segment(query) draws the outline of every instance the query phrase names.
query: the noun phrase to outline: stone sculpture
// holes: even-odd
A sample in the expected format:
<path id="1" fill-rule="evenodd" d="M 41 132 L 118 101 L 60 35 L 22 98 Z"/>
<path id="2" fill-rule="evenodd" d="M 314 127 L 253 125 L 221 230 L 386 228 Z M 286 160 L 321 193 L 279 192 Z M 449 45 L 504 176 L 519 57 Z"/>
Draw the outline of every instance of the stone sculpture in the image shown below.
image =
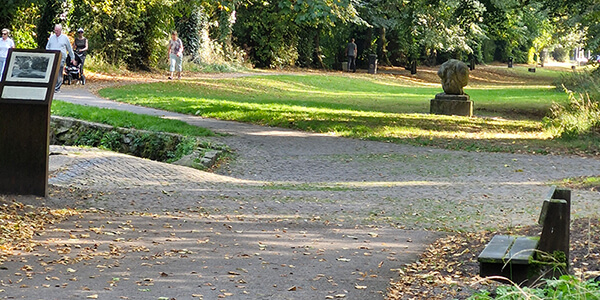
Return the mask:
<path id="1" fill-rule="evenodd" d="M 464 95 L 464 91 L 463 88 L 468 84 L 469 74 L 469 70 L 468 66 L 464 63 L 455 59 L 451 59 L 442 64 L 438 72 L 438 76 L 442 79 L 442 86 L 445 93 L 451 95 Z"/>
<path id="2" fill-rule="evenodd" d="M 455 59 L 451 59 L 442 64 L 438 72 L 438 75 L 441 79 L 444 92 L 436 95 L 435 98 L 430 101 L 430 113 L 435 114 L 450 115 L 467 116 L 469 117 L 473 115 L 473 104 L 470 99 L 469 95 L 465 94 L 463 88 L 468 84 L 469 74 L 469 67 L 464 63 Z"/>

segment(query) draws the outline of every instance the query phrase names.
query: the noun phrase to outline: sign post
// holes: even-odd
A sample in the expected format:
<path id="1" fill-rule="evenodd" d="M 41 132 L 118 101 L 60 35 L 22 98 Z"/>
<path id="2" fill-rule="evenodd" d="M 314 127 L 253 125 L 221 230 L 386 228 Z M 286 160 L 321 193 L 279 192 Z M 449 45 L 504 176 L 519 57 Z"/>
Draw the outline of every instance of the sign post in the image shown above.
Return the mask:
<path id="1" fill-rule="evenodd" d="M 5 68 L 0 86 L 0 194 L 14 194 L 47 196 L 49 149 L 50 109 L 56 83 L 59 69 L 61 56 L 60 51 L 49 51 L 14 49 L 10 49 L 8 55 Z"/>

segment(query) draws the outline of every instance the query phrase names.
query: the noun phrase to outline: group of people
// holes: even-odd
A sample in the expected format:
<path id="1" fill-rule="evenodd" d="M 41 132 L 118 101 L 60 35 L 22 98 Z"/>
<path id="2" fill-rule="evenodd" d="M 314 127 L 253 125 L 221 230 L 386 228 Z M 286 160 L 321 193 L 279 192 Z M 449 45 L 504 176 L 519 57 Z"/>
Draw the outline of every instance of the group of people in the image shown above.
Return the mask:
<path id="1" fill-rule="evenodd" d="M 48 41 L 46 48 L 48 50 L 59 50 L 62 54 L 62 60 L 60 64 L 60 68 L 59 75 L 63 72 L 66 60 L 68 54 L 71 59 L 71 64 L 76 65 L 77 61 L 75 60 L 74 51 L 77 51 L 80 61 L 82 73 L 83 71 L 83 66 L 88 48 L 88 40 L 83 35 L 84 31 L 81 27 L 77 31 L 77 36 L 74 40 L 73 47 L 71 47 L 70 41 L 66 35 L 62 34 L 62 25 L 56 24 L 54 30 L 54 34 L 51 35 Z M 170 63 L 170 75 L 167 79 L 172 80 L 174 77 L 174 73 L 177 72 L 177 79 L 181 79 L 183 51 L 183 43 L 178 37 L 177 31 L 172 31 L 168 46 L 168 52 Z M 55 92 L 59 92 L 63 79 L 60 75 L 55 86 Z"/>
<path id="2" fill-rule="evenodd" d="M 59 92 L 63 81 L 63 71 L 68 54 L 71 59 L 71 63 L 77 66 L 77 62 L 75 59 L 74 50 L 77 52 L 80 58 L 80 67 L 83 73 L 83 66 L 88 48 L 88 40 L 84 36 L 84 31 L 81 27 L 77 31 L 77 35 L 72 46 L 68 37 L 62 33 L 62 26 L 58 23 L 54 28 L 54 34 L 50 35 L 46 48 L 48 50 L 57 50 L 61 52 L 62 56 L 60 67 L 59 74 L 55 88 L 55 92 Z M 9 49 L 15 48 L 15 42 L 9 37 L 10 31 L 5 28 L 1 30 L 2 36 L 0 40 L 0 79 L 2 79 L 4 75 L 5 67 Z"/>
<path id="3" fill-rule="evenodd" d="M 68 37 L 62 33 L 62 25 L 56 24 L 54 28 L 54 33 L 50 35 L 46 48 L 48 50 L 57 50 L 61 52 L 62 56 L 60 67 L 59 74 L 63 74 L 64 69 L 67 57 L 70 57 L 72 65 L 78 65 L 73 52 L 76 51 L 80 60 L 80 69 L 83 74 L 83 66 L 88 48 L 88 40 L 84 36 L 84 31 L 81 27 L 77 31 L 77 35 L 72 46 Z M 169 70 L 170 74 L 167 79 L 173 80 L 175 72 L 177 72 L 177 79 L 181 79 L 183 51 L 184 49 L 183 44 L 176 31 L 172 31 L 167 50 L 170 64 Z M 0 79 L 3 78 L 5 63 L 7 58 L 8 50 L 15 47 L 15 43 L 9 36 L 10 31 L 6 28 L 2 30 L 2 37 L 0 40 Z M 348 58 L 348 70 L 356 71 L 356 67 L 357 47 L 353 38 L 346 47 L 345 53 Z M 63 81 L 63 76 L 58 76 L 57 82 L 55 88 L 55 92 L 59 92 Z"/>
<path id="4" fill-rule="evenodd" d="M 56 24 L 54 28 L 54 34 L 51 34 L 48 40 L 46 47 L 47 50 L 57 50 L 61 52 L 61 58 L 59 73 L 55 88 L 55 93 L 59 92 L 63 82 L 63 73 L 67 57 L 68 56 L 70 58 L 73 65 L 77 65 L 77 61 L 75 58 L 74 50 L 77 51 L 80 61 L 80 69 L 83 73 L 83 66 L 88 48 L 88 40 L 83 35 L 84 31 L 81 27 L 77 31 L 77 36 L 74 40 L 73 46 L 72 47 L 68 37 L 62 33 L 62 27 L 60 24 Z"/>

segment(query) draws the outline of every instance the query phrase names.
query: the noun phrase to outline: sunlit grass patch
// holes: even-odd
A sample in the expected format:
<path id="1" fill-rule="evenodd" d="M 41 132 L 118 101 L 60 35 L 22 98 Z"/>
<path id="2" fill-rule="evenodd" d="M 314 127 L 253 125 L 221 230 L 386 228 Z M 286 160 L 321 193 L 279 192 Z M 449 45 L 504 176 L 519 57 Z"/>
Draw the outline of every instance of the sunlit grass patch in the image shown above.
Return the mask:
<path id="1" fill-rule="evenodd" d="M 184 122 L 177 120 L 164 119 L 160 117 L 136 114 L 130 112 L 79 105 L 56 100 L 52 102 L 51 111 L 53 115 L 68 117 L 94 122 L 101 123 L 117 127 L 132 128 L 157 132 L 166 132 L 190 136 L 211 136 L 215 134 L 207 129 L 190 125 Z"/>
<path id="2" fill-rule="evenodd" d="M 277 75 L 222 79 L 151 83 L 104 89 L 100 91 L 102 96 L 124 102 L 187 114 L 226 120 L 232 120 L 269 126 L 289 128 L 355 138 L 468 150 L 549 153 L 588 151 L 597 147 L 588 141 L 553 141 L 541 125 L 541 119 L 548 113 L 553 102 L 565 102 L 568 97 L 551 86 L 478 86 L 465 89 L 474 102 L 476 118 L 429 115 L 429 100 L 441 91 L 441 87 L 416 85 L 409 85 L 404 81 L 389 77 L 326 75 Z"/>
<path id="3" fill-rule="evenodd" d="M 581 189 L 587 189 L 595 191 L 600 191 L 600 177 L 593 176 L 589 177 L 584 177 L 568 178 L 563 180 L 557 184 L 566 186 L 570 188 Z"/>

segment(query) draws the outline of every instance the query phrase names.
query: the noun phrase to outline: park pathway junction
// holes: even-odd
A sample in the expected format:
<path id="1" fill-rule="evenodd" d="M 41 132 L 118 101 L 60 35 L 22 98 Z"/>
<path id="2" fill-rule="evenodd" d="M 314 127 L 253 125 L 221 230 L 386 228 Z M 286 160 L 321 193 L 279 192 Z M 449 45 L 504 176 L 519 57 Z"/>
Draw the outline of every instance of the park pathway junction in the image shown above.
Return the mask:
<path id="1" fill-rule="evenodd" d="M 592 158 L 498 153 L 463 152 L 359 140 L 196 117 L 104 100 L 83 87 L 70 87 L 55 95 L 56 99 L 79 104 L 116 109 L 180 120 L 224 134 L 210 140 L 230 146 L 235 158 L 214 172 L 206 172 L 95 149 L 51 146 L 51 196 L 45 199 L 16 198 L 23 203 L 80 209 L 86 212 L 54 226 L 35 238 L 42 246 L 31 252 L 24 252 L 9 256 L 0 269 L 0 299 L 380 299 L 384 297 L 389 281 L 399 275 L 397 269 L 415 260 L 431 242 L 444 235 L 444 230 L 479 230 L 534 224 L 550 182 L 570 177 L 598 175 L 600 161 Z M 597 192 L 577 190 L 573 192 L 572 219 L 593 214 L 600 209 Z"/>

